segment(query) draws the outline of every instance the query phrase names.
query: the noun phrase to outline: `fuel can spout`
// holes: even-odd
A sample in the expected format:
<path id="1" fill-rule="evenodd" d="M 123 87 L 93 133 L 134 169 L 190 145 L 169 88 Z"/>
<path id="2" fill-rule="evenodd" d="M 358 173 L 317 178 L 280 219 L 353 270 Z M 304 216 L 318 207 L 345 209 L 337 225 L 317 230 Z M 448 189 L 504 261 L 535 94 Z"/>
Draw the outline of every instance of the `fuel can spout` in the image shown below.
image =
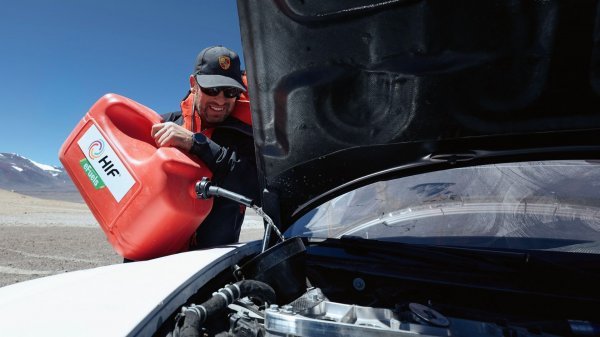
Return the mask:
<path id="1" fill-rule="evenodd" d="M 251 208 L 255 207 L 253 200 L 248 198 L 244 196 L 222 188 L 215 186 L 213 186 L 211 182 L 208 178 L 205 177 L 196 183 L 195 188 L 196 194 L 199 199 L 208 199 L 212 197 L 223 197 L 234 201 Z"/>

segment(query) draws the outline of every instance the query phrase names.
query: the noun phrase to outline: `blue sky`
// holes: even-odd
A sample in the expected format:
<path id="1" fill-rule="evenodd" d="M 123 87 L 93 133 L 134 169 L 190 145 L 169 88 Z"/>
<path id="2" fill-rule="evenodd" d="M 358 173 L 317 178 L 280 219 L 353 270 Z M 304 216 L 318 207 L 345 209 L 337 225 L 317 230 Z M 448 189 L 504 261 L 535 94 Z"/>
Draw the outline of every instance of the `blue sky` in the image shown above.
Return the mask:
<path id="1" fill-rule="evenodd" d="M 204 47 L 220 44 L 237 51 L 243 59 L 236 4 L 235 0 L 204 1 L 198 0 L 144 1 L 140 0 L 20 0 L 2 2 L 0 12 L 0 112 L 2 119 L 0 130 L 0 152 L 14 152 L 40 163 L 61 166 L 58 157 L 59 148 L 90 107 L 106 93 L 116 93 L 130 98 L 151 108 L 160 113 L 178 110 L 180 100 L 187 91 L 195 57 Z"/>

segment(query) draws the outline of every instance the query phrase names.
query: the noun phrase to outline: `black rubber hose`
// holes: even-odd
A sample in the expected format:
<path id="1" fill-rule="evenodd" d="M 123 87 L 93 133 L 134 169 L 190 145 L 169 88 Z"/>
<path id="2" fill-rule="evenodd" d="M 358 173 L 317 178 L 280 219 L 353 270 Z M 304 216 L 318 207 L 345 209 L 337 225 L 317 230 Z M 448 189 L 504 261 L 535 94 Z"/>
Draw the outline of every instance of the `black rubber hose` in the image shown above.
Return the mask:
<path id="1" fill-rule="evenodd" d="M 276 294 L 272 287 L 265 283 L 254 280 L 243 280 L 236 283 L 228 285 L 213 294 L 213 296 L 202 304 L 183 308 L 182 313 L 184 316 L 184 322 L 179 331 L 181 337 L 199 337 L 201 324 L 236 300 L 247 296 L 263 303 L 266 302 L 269 304 L 276 303 Z"/>

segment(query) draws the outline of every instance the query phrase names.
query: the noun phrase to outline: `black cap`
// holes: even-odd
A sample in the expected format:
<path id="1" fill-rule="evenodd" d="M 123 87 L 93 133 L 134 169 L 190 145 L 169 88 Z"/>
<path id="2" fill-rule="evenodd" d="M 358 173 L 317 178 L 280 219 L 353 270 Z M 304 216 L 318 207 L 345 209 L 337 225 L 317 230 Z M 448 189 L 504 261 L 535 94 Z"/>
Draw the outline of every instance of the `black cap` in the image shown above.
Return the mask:
<path id="1" fill-rule="evenodd" d="M 194 70 L 194 74 L 198 83 L 202 87 L 236 87 L 244 91 L 246 91 L 242 81 L 242 73 L 240 69 L 240 60 L 237 54 L 226 47 L 220 46 L 213 46 L 203 50 L 198 54 Z"/>

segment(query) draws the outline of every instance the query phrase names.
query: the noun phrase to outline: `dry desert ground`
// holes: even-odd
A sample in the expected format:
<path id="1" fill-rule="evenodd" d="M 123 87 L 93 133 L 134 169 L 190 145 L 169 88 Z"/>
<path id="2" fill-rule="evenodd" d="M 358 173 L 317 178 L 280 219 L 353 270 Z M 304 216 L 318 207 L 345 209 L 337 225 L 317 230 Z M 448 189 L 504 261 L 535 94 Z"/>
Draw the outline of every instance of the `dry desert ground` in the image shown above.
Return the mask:
<path id="1" fill-rule="evenodd" d="M 110 264 L 121 263 L 122 259 L 112 248 L 86 204 L 80 203 L 35 198 L 0 189 L 0 251 L 0 287 L 18 282 L 50 275 L 83 269 L 93 268 Z M 255 214 L 248 212 L 242 230 L 240 241 L 247 241 L 262 237 L 262 221 Z"/>

